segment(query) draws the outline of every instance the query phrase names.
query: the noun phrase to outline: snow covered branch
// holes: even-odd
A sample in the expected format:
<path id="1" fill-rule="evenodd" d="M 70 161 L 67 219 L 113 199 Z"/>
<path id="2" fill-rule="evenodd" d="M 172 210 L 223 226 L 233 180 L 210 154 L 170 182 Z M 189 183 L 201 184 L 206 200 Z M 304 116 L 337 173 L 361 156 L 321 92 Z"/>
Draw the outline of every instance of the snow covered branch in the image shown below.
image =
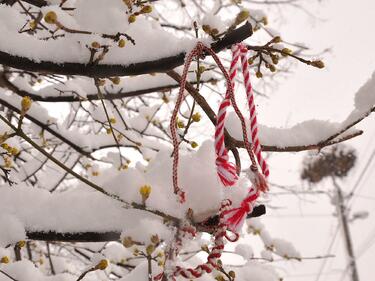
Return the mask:
<path id="1" fill-rule="evenodd" d="M 117 64 L 94 64 L 67 62 L 55 63 L 57 62 L 43 60 L 37 61 L 26 56 L 14 55 L 0 50 L 0 64 L 19 69 L 36 72 L 40 72 L 67 75 L 77 75 L 93 77 L 106 77 L 119 76 L 136 75 L 159 72 L 165 72 L 183 64 L 186 52 L 184 51 L 178 54 L 149 61 L 141 61 L 127 65 Z M 247 21 L 244 25 L 234 30 L 229 32 L 221 39 L 211 45 L 211 47 L 215 52 L 219 52 L 227 48 L 236 43 L 241 42 L 252 35 L 252 25 Z"/>
<path id="2" fill-rule="evenodd" d="M 92 89 L 87 89 L 93 92 L 85 92 L 83 96 L 81 91 L 74 91 L 74 85 L 70 85 L 63 87 L 54 84 L 54 85 L 46 87 L 35 92 L 30 86 L 28 90 L 19 87 L 10 81 L 5 73 L 0 72 L 0 87 L 3 87 L 22 97 L 26 96 L 30 97 L 33 101 L 48 102 L 71 102 L 92 101 L 99 100 L 98 94 Z M 105 93 L 103 97 L 106 100 L 114 100 L 144 95 L 146 94 L 158 92 L 165 92 L 179 87 L 179 84 L 172 81 L 166 81 L 164 74 L 155 74 L 154 76 L 148 77 L 134 77 L 130 79 L 122 78 L 123 82 L 114 89 L 108 90 Z M 200 83 L 209 83 L 218 81 L 214 78 L 207 78 L 203 77 L 200 81 Z M 80 88 L 82 88 L 84 82 L 82 78 Z M 197 83 L 193 81 L 190 83 L 194 84 Z M 147 78 L 147 83 L 143 82 Z M 138 84 L 135 88 L 133 84 Z M 153 81 L 157 81 L 157 83 L 153 83 Z"/>

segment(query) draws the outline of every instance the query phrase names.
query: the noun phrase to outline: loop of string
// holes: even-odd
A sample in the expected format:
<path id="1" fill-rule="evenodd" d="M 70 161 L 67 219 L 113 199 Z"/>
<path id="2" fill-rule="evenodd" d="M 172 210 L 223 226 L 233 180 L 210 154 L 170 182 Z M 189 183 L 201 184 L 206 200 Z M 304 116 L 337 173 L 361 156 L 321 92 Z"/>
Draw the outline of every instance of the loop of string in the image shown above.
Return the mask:
<path id="1" fill-rule="evenodd" d="M 226 111 L 231 103 L 237 116 L 240 119 L 243 136 L 244 144 L 251 160 L 251 172 L 258 173 L 257 163 L 254 156 L 255 154 L 264 176 L 268 177 L 269 173 L 268 166 L 261 154 L 261 147 L 258 136 L 258 129 L 254 99 L 250 78 L 249 69 L 247 59 L 247 48 L 242 44 L 237 44 L 232 47 L 232 60 L 229 71 L 232 91 L 228 91 L 219 107 L 219 110 L 217 116 L 217 124 L 215 130 L 215 144 L 217 172 L 220 179 L 224 186 L 230 186 L 234 185 L 238 178 L 236 174 L 234 165 L 228 161 L 228 152 L 225 147 L 224 138 L 224 134 Z M 236 103 L 233 92 L 239 59 L 241 59 L 242 73 L 243 73 L 250 115 L 251 145 L 248 140 L 246 125 L 245 121 Z"/>
<path id="2" fill-rule="evenodd" d="M 222 103 L 219 108 L 218 119 L 218 126 L 216 126 L 215 138 L 215 146 L 218 159 L 224 155 L 228 161 L 227 153 L 224 142 L 224 126 L 226 111 L 231 102 L 236 113 L 240 120 L 243 136 L 244 144 L 251 160 L 250 172 L 251 174 L 250 179 L 253 185 L 249 190 L 247 195 L 242 201 L 239 207 L 228 210 L 225 214 L 225 220 L 229 229 L 235 232 L 239 231 L 244 222 L 248 214 L 252 212 L 255 203 L 260 194 L 260 190 L 264 192 L 268 190 L 268 185 L 266 179 L 269 175 L 269 171 L 268 166 L 261 153 L 261 147 L 258 135 L 258 127 L 257 123 L 256 110 L 251 82 L 247 56 L 248 51 L 245 45 L 240 43 L 232 46 L 232 60 L 229 72 L 232 89 L 234 89 L 239 59 L 241 60 L 241 64 L 250 116 L 250 126 L 251 146 L 247 137 L 246 123 L 237 106 L 234 95 L 226 95 Z M 232 186 L 236 182 L 230 176 L 231 170 L 222 171 L 229 165 L 220 165 L 217 161 L 218 174 L 224 186 L 229 186 L 225 183 L 230 182 Z M 263 174 L 259 173 L 257 163 L 254 156 L 254 152 L 261 169 Z M 224 177 L 229 175 L 229 177 Z"/>
<path id="3" fill-rule="evenodd" d="M 225 68 L 222 64 L 219 58 L 213 50 L 207 47 L 200 42 L 198 42 L 196 46 L 188 55 L 185 60 L 184 68 L 180 83 L 180 87 L 178 96 L 175 107 L 172 114 L 170 125 L 174 149 L 173 152 L 173 169 L 172 174 L 174 193 L 179 196 L 180 202 L 185 202 L 185 193 L 178 187 L 178 163 L 179 159 L 178 148 L 179 144 L 176 127 L 177 114 L 183 100 L 188 70 L 193 58 L 202 55 L 203 51 L 204 51 L 211 55 L 217 65 L 223 74 L 227 84 L 225 99 L 230 101 L 239 119 L 240 119 L 245 147 L 250 157 L 252 163 L 251 167 L 254 172 L 258 171 L 257 164 L 252 149 L 252 145 L 248 139 L 245 120 L 235 101 L 233 89 L 231 80 Z M 221 159 L 218 161 L 228 168 L 232 166 Z M 224 139 L 219 142 L 223 143 L 222 151 L 226 150 L 224 143 Z M 227 152 L 222 152 L 225 154 L 224 159 L 228 159 Z M 224 131 L 224 123 L 221 126 L 222 131 Z M 223 132 L 221 134 L 223 139 L 225 137 Z M 228 173 L 232 173 L 231 169 Z"/>

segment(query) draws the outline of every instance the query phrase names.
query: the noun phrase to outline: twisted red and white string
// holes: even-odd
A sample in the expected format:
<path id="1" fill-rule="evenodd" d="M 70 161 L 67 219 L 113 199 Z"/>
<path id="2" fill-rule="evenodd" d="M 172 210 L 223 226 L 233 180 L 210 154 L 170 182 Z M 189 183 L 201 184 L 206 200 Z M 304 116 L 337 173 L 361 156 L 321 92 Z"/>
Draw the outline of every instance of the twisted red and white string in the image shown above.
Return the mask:
<path id="1" fill-rule="evenodd" d="M 232 52 L 236 52 L 240 51 L 241 62 L 242 70 L 246 92 L 250 114 L 250 120 L 251 138 L 253 146 L 254 152 L 257 158 L 259 166 L 261 167 L 262 172 L 265 177 L 269 177 L 269 169 L 267 164 L 265 160 L 262 156 L 261 146 L 258 135 L 258 130 L 257 115 L 252 86 L 250 78 L 249 66 L 247 57 L 248 51 L 245 45 L 241 44 L 237 44 L 232 48 L 236 49 Z"/>
<path id="2" fill-rule="evenodd" d="M 264 176 L 268 177 L 269 173 L 268 166 L 261 153 L 261 147 L 258 135 L 258 127 L 257 123 L 256 110 L 250 77 L 249 68 L 247 60 L 247 48 L 242 44 L 237 44 L 232 47 L 232 60 L 229 72 L 232 89 L 234 89 L 235 83 L 235 79 L 237 72 L 238 62 L 241 58 L 242 71 L 244 78 L 246 92 L 250 114 L 250 119 L 251 141 L 253 149 Z M 220 179 L 224 186 L 229 186 L 234 185 L 238 177 L 235 173 L 235 169 L 232 163 L 228 162 L 228 153 L 225 147 L 224 138 L 224 134 L 226 111 L 231 102 L 235 98 L 228 95 L 228 92 L 220 105 L 217 117 L 217 124 L 215 130 L 215 148 L 217 160 L 216 159 L 217 172 Z M 257 172 L 256 165 L 252 158 L 252 170 Z M 245 137 L 246 130 L 242 128 L 244 136 L 245 145 L 247 149 Z M 237 115 L 238 114 L 235 103 L 232 103 Z M 253 153 L 249 153 L 251 159 Z M 242 121 L 240 117 L 242 126 Z"/>
<path id="3" fill-rule="evenodd" d="M 215 148 L 217 159 L 221 160 L 216 162 L 218 175 L 224 186 L 228 186 L 233 185 L 238 178 L 233 176 L 233 171 L 232 164 L 228 162 L 228 153 L 225 147 L 224 138 L 224 131 L 226 111 L 231 101 L 235 111 L 241 122 L 242 130 L 245 146 L 252 162 L 251 169 L 252 176 L 250 178 L 253 184 L 248 193 L 245 199 L 241 202 L 240 207 L 232 209 L 226 213 L 226 222 L 229 228 L 234 231 L 238 231 L 242 225 L 248 213 L 252 212 L 252 208 L 258 196 L 260 191 L 266 191 L 268 187 L 266 179 L 269 175 L 269 171 L 268 166 L 261 153 L 261 147 L 258 135 L 258 129 L 256 111 L 247 58 L 247 49 L 245 45 L 241 44 L 237 44 L 232 47 L 232 60 L 229 71 L 232 89 L 234 89 L 239 59 L 241 59 L 241 63 L 250 115 L 251 149 L 249 149 L 249 143 L 247 139 L 246 127 L 237 107 L 234 96 L 226 95 L 219 108 L 217 118 L 217 122 L 215 134 Z M 257 164 L 254 158 L 253 152 L 255 153 L 258 163 L 261 168 L 263 175 L 258 172 Z"/>
<path id="4" fill-rule="evenodd" d="M 234 242 L 238 240 L 239 236 L 236 232 L 233 237 L 230 237 L 227 232 L 227 227 L 224 216 L 226 212 L 230 209 L 231 204 L 231 200 L 224 200 L 221 204 L 219 219 L 219 223 L 215 231 L 214 236 L 214 245 L 210 251 L 207 258 L 207 262 L 198 266 L 194 268 L 185 268 L 178 266 L 176 266 L 173 272 L 173 278 L 180 276 L 189 279 L 193 279 L 201 277 L 204 273 L 211 273 L 214 269 L 218 269 L 221 267 L 218 263 L 224 249 L 224 238 L 231 242 Z"/>
<path id="5" fill-rule="evenodd" d="M 250 144 L 248 140 L 246 128 L 245 120 L 236 103 L 234 96 L 231 80 L 225 68 L 222 64 L 219 58 L 213 50 L 207 47 L 200 42 L 198 42 L 196 46 L 186 57 L 182 76 L 181 77 L 179 93 L 172 115 L 170 123 L 170 127 L 174 149 L 173 152 L 173 167 L 172 174 L 174 193 L 178 195 L 181 203 L 185 201 L 185 194 L 182 189 L 178 185 L 178 173 L 179 151 L 178 147 L 179 145 L 179 141 L 177 135 L 176 123 L 178 111 L 183 100 L 188 70 L 191 63 L 194 57 L 198 57 L 202 55 L 203 51 L 211 55 L 217 65 L 223 74 L 227 84 L 226 94 L 225 97 L 228 97 L 233 106 L 234 109 L 241 122 L 242 129 L 244 133 L 244 139 L 245 147 L 252 161 L 252 166 L 255 171 L 257 170 L 256 161 Z M 222 164 L 230 170 L 228 170 L 232 175 L 232 165 Z M 224 145 L 224 138 L 221 143 Z M 224 130 L 224 126 L 222 126 L 222 130 Z M 223 157 L 224 160 L 228 158 Z M 225 150 L 225 145 L 223 151 Z"/>
<path id="6" fill-rule="evenodd" d="M 224 135 L 226 112 L 231 103 L 229 92 L 227 92 L 221 104 L 220 104 L 217 116 L 217 121 L 215 131 L 215 143 L 216 161 L 217 173 L 219 178 L 224 186 L 231 186 L 235 184 L 238 178 L 236 166 L 232 163 L 229 160 L 228 152 L 225 146 L 225 139 Z M 234 78 L 236 75 L 237 67 L 237 63 L 239 56 L 239 50 L 234 54 L 233 52 L 233 57 L 230 68 L 229 73 L 231 84 L 232 89 L 234 89 Z"/>
<path id="7" fill-rule="evenodd" d="M 214 234 L 214 245 L 208 256 L 207 262 L 194 268 L 184 268 L 176 266 L 172 275 L 174 280 L 176 276 L 182 276 L 189 279 L 198 278 L 203 274 L 212 272 L 213 269 L 219 268 L 218 260 L 221 256 L 224 246 L 224 238 L 232 242 L 238 240 L 239 236 L 236 231 L 243 221 L 247 214 L 252 211 L 255 201 L 259 195 L 259 190 L 264 192 L 267 188 L 267 184 L 263 176 L 259 173 L 252 146 L 248 140 L 245 120 L 236 103 L 233 91 L 234 82 L 234 78 L 236 71 L 235 67 L 238 61 L 240 51 L 233 53 L 237 56 L 231 66 L 230 77 L 213 50 L 198 42 L 196 46 L 187 56 L 185 60 L 184 68 L 180 83 L 180 88 L 175 107 L 172 114 L 170 125 L 171 132 L 174 149 L 173 152 L 173 183 L 174 193 L 178 196 L 181 203 L 185 202 L 185 193 L 179 188 L 178 183 L 179 142 L 177 134 L 176 124 L 178 111 L 184 98 L 184 92 L 188 70 L 193 58 L 201 56 L 204 51 L 211 55 L 222 72 L 227 82 L 227 89 L 223 103 L 220 107 L 218 116 L 217 129 L 215 133 L 215 149 L 217 153 L 217 163 L 219 176 L 225 186 L 233 185 L 237 178 L 236 169 L 234 165 L 228 162 L 228 154 L 225 147 L 224 140 L 224 122 L 227 108 L 231 103 L 240 121 L 243 134 L 244 145 L 250 157 L 252 163 L 251 170 L 254 174 L 253 181 L 254 187 L 250 188 L 248 195 L 242 202 L 240 208 L 231 208 L 231 200 L 225 200 L 221 203 L 219 224 Z M 182 237 L 195 237 L 195 227 L 188 225 L 181 229 Z M 175 247 L 175 251 L 179 251 L 182 246 L 182 241 L 179 237 Z M 233 239 L 227 235 L 227 230 L 235 231 Z M 160 280 L 164 273 L 155 276 L 155 280 Z"/>

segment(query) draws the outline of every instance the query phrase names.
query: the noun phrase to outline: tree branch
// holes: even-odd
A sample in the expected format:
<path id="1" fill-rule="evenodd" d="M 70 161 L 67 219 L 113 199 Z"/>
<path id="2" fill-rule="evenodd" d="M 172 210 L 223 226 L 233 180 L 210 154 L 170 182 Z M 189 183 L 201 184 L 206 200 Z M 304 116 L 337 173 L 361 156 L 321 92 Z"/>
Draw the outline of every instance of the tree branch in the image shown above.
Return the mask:
<path id="1" fill-rule="evenodd" d="M 298 152 L 302 151 L 318 149 L 319 150 L 325 147 L 345 141 L 361 135 L 364 131 L 358 131 L 352 134 L 347 135 L 339 139 L 336 138 L 358 123 L 368 116 L 370 113 L 375 111 L 375 107 L 370 110 L 361 117 L 326 139 L 320 142 L 315 144 L 311 144 L 294 146 L 288 146 L 282 147 L 274 146 L 262 145 L 262 150 L 270 152 Z M 214 125 L 216 125 L 216 115 L 215 113 L 207 102 L 191 84 L 187 82 L 186 85 L 186 89 L 196 101 L 200 106 Z M 226 145 L 229 149 L 234 148 L 244 148 L 244 142 L 234 138 L 229 134 L 227 130 L 224 130 L 225 140 Z M 171 70 L 166 73 L 176 81 L 180 83 L 181 77 L 176 71 Z"/>
<path id="2" fill-rule="evenodd" d="M 0 87 L 4 87 L 22 97 L 29 96 L 33 101 L 46 102 L 70 102 L 93 101 L 99 99 L 97 93 L 87 94 L 84 98 L 77 95 L 46 96 L 30 93 L 26 91 L 19 88 L 7 79 L 4 73 L 2 74 L 0 71 Z M 103 99 L 108 100 L 115 100 L 130 97 L 138 96 L 151 93 L 158 92 L 162 92 L 177 88 L 180 85 L 176 83 L 174 84 L 168 84 L 155 87 L 141 89 L 137 90 L 129 91 L 123 91 L 116 93 L 107 93 L 103 95 Z M 214 82 L 218 80 L 212 78 L 205 80 L 200 82 Z M 194 84 L 197 82 L 192 82 L 190 83 Z"/>
<path id="3" fill-rule="evenodd" d="M 0 51 L 0 64 L 15 68 L 29 71 L 49 73 L 65 75 L 78 75 L 92 77 L 106 77 L 119 76 L 136 75 L 159 72 L 165 72 L 183 64 L 186 52 L 182 52 L 176 55 L 162 58 L 152 61 L 139 62 L 127 65 L 111 64 L 100 64 L 64 63 L 57 63 L 50 61 L 43 61 L 37 62 L 29 58 L 25 57 L 16 56 L 6 52 Z M 250 23 L 246 22 L 244 25 L 234 30 L 229 32 L 221 39 L 211 45 L 211 47 L 215 52 L 219 52 L 228 47 L 236 43 L 241 42 L 252 35 L 252 27 Z"/>

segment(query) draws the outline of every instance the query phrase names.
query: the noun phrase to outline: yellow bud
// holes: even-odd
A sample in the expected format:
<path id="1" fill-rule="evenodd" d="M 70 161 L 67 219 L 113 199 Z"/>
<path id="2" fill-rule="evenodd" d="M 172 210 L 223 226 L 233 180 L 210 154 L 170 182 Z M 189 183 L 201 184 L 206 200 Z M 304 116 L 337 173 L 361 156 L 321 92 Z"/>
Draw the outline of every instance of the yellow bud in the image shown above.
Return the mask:
<path id="1" fill-rule="evenodd" d="M 185 126 L 184 122 L 182 121 L 178 121 L 177 123 L 177 127 L 180 128 L 184 128 Z"/>
<path id="2" fill-rule="evenodd" d="M 269 68 L 271 72 L 275 72 L 276 71 L 276 67 L 273 65 L 269 65 Z"/>
<path id="3" fill-rule="evenodd" d="M 256 72 L 256 77 L 258 78 L 262 78 L 263 76 L 263 74 L 259 71 Z"/>
<path id="4" fill-rule="evenodd" d="M 154 244 L 159 244 L 160 242 L 160 240 L 157 234 L 153 235 L 152 235 L 150 239 L 150 241 Z"/>
<path id="5" fill-rule="evenodd" d="M 224 279 L 223 275 L 220 274 L 216 276 L 215 279 L 215 280 L 220 281 L 225 281 L 225 277 Z"/>
<path id="6" fill-rule="evenodd" d="M 35 20 L 33 20 L 29 22 L 29 25 L 32 30 L 35 30 L 37 26 L 37 24 Z"/>
<path id="7" fill-rule="evenodd" d="M 321 69 L 325 67 L 324 62 L 320 60 L 316 60 L 318 61 L 312 61 L 311 64 L 313 66 Z"/>
<path id="8" fill-rule="evenodd" d="M 268 24 L 268 18 L 267 17 L 263 17 L 262 20 L 263 24 L 266 25 Z"/>
<path id="9" fill-rule="evenodd" d="M 32 102 L 31 98 L 27 96 L 25 96 L 22 98 L 21 105 L 21 109 L 23 113 L 25 113 L 30 109 Z"/>
<path id="10" fill-rule="evenodd" d="M 99 176 L 99 172 L 97 171 L 93 171 L 92 174 L 92 176 Z"/>
<path id="11" fill-rule="evenodd" d="M 234 271 L 229 271 L 228 274 L 231 278 L 235 279 L 236 275 Z"/>
<path id="12" fill-rule="evenodd" d="M 199 122 L 201 120 L 201 116 L 200 113 L 196 112 L 198 113 L 193 114 L 192 116 L 192 120 L 195 122 Z"/>
<path id="13" fill-rule="evenodd" d="M 288 49 L 289 48 L 285 48 L 281 50 L 283 56 L 286 56 L 292 54 L 292 50 Z"/>
<path id="14" fill-rule="evenodd" d="M 151 255 L 154 251 L 155 250 L 155 246 L 152 244 L 148 245 L 146 248 L 146 252 L 148 256 L 152 256 Z"/>
<path id="15" fill-rule="evenodd" d="M 141 194 L 142 198 L 143 201 L 147 200 L 150 194 L 152 189 L 151 186 L 147 185 L 144 185 L 140 187 L 139 192 Z"/>
<path id="16" fill-rule="evenodd" d="M 26 244 L 27 243 L 23 240 L 22 240 L 18 242 L 17 242 L 16 246 L 20 248 L 24 247 Z"/>
<path id="17" fill-rule="evenodd" d="M 14 156 L 18 154 L 19 152 L 20 151 L 16 148 L 14 146 L 10 151 L 10 153 Z"/>
<path id="18" fill-rule="evenodd" d="M 190 144 L 192 148 L 194 148 L 198 147 L 198 144 L 194 141 L 193 140 Z"/>
<path id="19" fill-rule="evenodd" d="M 203 25 L 202 28 L 204 32 L 209 33 L 211 32 L 211 27 L 208 25 Z"/>
<path id="20" fill-rule="evenodd" d="M 217 35 L 219 32 L 220 31 L 216 28 L 213 28 L 211 31 L 211 35 Z"/>
<path id="21" fill-rule="evenodd" d="M 237 24 L 238 24 L 246 20 L 249 16 L 249 11 L 247 10 L 242 10 L 237 16 L 235 22 Z"/>
<path id="22" fill-rule="evenodd" d="M 198 71 L 201 75 L 206 69 L 204 66 L 200 66 L 198 70 Z"/>
<path id="23" fill-rule="evenodd" d="M 1 146 L 3 149 L 8 150 L 9 149 L 9 145 L 6 143 L 2 143 Z"/>
<path id="24" fill-rule="evenodd" d="M 280 43 L 282 40 L 280 36 L 276 36 L 272 39 L 272 43 Z"/>
<path id="25" fill-rule="evenodd" d="M 254 59 L 253 58 L 249 58 L 248 60 L 248 64 L 251 65 L 254 63 Z"/>
<path id="26" fill-rule="evenodd" d="M 126 41 L 124 39 L 120 39 L 118 43 L 118 46 L 121 48 L 125 47 Z"/>
<path id="27" fill-rule="evenodd" d="M 260 235 L 261 231 L 258 229 L 254 229 L 253 232 L 254 235 Z"/>
<path id="28" fill-rule="evenodd" d="M 0 140 L 1 148 L 4 143 L 9 137 L 7 132 L 6 132 L 2 135 L 0 135 Z"/>
<path id="29" fill-rule="evenodd" d="M 100 48 L 101 45 L 96 41 L 95 41 L 91 43 L 91 46 L 94 48 Z"/>
<path id="30" fill-rule="evenodd" d="M 164 103 L 168 103 L 169 101 L 168 97 L 165 95 L 163 95 L 162 99 Z"/>
<path id="31" fill-rule="evenodd" d="M 272 61 L 275 65 L 278 64 L 279 60 L 279 56 L 275 55 L 273 55 L 271 56 L 272 60 Z"/>
<path id="32" fill-rule="evenodd" d="M 143 7 L 140 12 L 143 13 L 151 13 L 152 11 L 152 7 L 149 5 L 147 5 Z"/>
<path id="33" fill-rule="evenodd" d="M 95 269 L 104 270 L 107 268 L 109 263 L 107 259 L 102 259 L 95 267 Z"/>
<path id="34" fill-rule="evenodd" d="M 129 248 L 134 245 L 134 243 L 131 237 L 125 237 L 122 242 L 124 246 L 124 247 Z"/>
<path id="35" fill-rule="evenodd" d="M 116 123 L 116 119 L 113 117 L 109 119 L 109 120 L 111 124 L 115 124 Z"/>
<path id="36" fill-rule="evenodd" d="M 45 22 L 49 24 L 55 24 L 57 21 L 57 16 L 55 12 L 53 11 L 49 11 L 44 17 Z"/>
<path id="37" fill-rule="evenodd" d="M 105 79 L 99 79 L 98 78 L 97 83 L 99 86 L 104 86 L 105 84 Z"/>
<path id="38" fill-rule="evenodd" d="M 202 245 L 201 247 L 201 251 L 202 250 L 208 253 L 209 251 L 209 249 L 207 245 Z"/>
<path id="39" fill-rule="evenodd" d="M 8 256 L 4 256 L 0 259 L 0 263 L 7 264 L 11 261 L 10 260 Z"/>
<path id="40" fill-rule="evenodd" d="M 157 256 L 155 257 L 159 258 L 162 258 L 164 256 L 163 252 L 158 252 Z"/>
<path id="41" fill-rule="evenodd" d="M 111 77 L 111 82 L 112 80 L 113 84 L 117 85 L 120 84 L 121 79 L 119 79 L 121 78 L 117 76 L 112 78 Z"/>
<path id="42" fill-rule="evenodd" d="M 107 134 L 111 134 L 112 133 L 112 129 L 111 128 L 107 128 L 106 131 Z"/>
<path id="43" fill-rule="evenodd" d="M 133 14 L 129 16 L 128 21 L 130 23 L 134 23 L 136 20 L 136 15 Z"/>
<path id="44" fill-rule="evenodd" d="M 134 249 L 133 254 L 134 256 L 138 256 L 140 253 L 139 249 Z"/>
<path id="45" fill-rule="evenodd" d="M 12 166 L 12 161 L 9 157 L 5 157 L 3 158 L 4 160 L 4 167 L 7 168 L 11 168 Z"/>

